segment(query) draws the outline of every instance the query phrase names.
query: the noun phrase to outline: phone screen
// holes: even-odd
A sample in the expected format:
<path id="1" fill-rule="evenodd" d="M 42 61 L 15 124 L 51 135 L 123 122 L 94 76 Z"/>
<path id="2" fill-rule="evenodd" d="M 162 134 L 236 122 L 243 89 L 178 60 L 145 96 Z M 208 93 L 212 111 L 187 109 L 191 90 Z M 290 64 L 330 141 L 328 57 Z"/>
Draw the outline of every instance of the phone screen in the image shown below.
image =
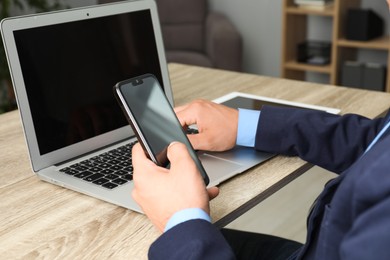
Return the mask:
<path id="1" fill-rule="evenodd" d="M 157 164 L 164 167 L 169 167 L 169 161 L 167 158 L 167 148 L 172 142 L 177 141 L 185 144 L 191 156 L 199 169 L 206 184 L 209 182 L 208 177 L 204 169 L 186 135 L 173 109 L 167 99 L 157 79 L 152 75 L 145 75 L 118 83 L 115 87 L 115 93 L 117 94 L 118 100 L 124 111 L 134 131 L 137 135 L 139 141 L 150 158 Z"/>

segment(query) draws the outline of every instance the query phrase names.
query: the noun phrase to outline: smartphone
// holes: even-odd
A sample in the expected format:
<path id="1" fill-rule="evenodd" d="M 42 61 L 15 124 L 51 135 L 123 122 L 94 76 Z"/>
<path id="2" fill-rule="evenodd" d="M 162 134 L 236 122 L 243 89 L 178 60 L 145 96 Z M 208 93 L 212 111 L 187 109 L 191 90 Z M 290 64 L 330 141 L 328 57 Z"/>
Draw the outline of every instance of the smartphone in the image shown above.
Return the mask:
<path id="1" fill-rule="evenodd" d="M 167 157 L 167 148 L 172 142 L 177 141 L 185 144 L 190 154 L 201 174 L 206 185 L 209 183 L 209 178 L 190 142 L 163 90 L 156 77 L 151 74 L 147 74 L 116 83 L 114 87 L 114 92 L 118 102 L 145 152 L 152 161 L 158 165 L 169 169 L 170 163 Z"/>

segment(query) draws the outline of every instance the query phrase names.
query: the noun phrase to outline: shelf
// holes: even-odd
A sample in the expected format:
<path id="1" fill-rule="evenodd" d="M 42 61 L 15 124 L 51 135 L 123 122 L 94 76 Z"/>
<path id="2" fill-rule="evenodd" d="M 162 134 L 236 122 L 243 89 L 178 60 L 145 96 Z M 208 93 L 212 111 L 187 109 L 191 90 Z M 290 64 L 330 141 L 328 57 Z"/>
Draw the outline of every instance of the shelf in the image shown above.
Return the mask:
<path id="1" fill-rule="evenodd" d="M 315 8 L 303 7 L 291 6 L 286 8 L 286 12 L 287 14 L 302 15 L 308 15 L 327 16 L 333 16 L 334 14 L 334 8 L 333 6 L 329 6 L 322 8 Z"/>
<path id="2" fill-rule="evenodd" d="M 329 65 L 313 65 L 302 63 L 301 63 L 294 61 L 289 61 L 285 63 L 284 67 L 287 69 L 301 71 L 308 71 L 322 73 L 326 74 L 330 74 L 331 72 L 331 66 Z"/>
<path id="3" fill-rule="evenodd" d="M 380 38 L 369 41 L 354 41 L 348 40 L 344 38 L 338 40 L 337 42 L 338 46 L 344 47 L 359 48 L 373 49 L 384 50 L 389 50 L 390 48 L 390 38 L 389 36 L 385 36 Z"/>
<path id="4" fill-rule="evenodd" d="M 359 50 L 365 50 L 382 51 L 387 52 L 387 75 L 388 75 L 385 88 L 387 92 L 390 92 L 390 36 L 385 36 L 369 41 L 355 41 L 347 40 L 345 36 L 346 30 L 345 26 L 347 20 L 348 10 L 352 8 L 361 8 L 361 0 L 333 0 L 333 4 L 322 8 L 301 7 L 296 5 L 294 0 L 283 0 L 282 45 L 281 77 L 298 80 L 306 80 L 306 76 L 305 72 L 315 72 L 329 75 L 329 83 L 333 85 L 340 85 L 342 81 L 342 69 L 345 61 L 352 61 L 361 59 Z M 331 19 L 332 22 L 331 37 L 332 46 L 331 51 L 331 64 L 325 66 L 313 65 L 296 62 L 298 55 L 297 45 L 308 39 L 309 31 L 311 20 L 308 16 L 319 16 Z"/>

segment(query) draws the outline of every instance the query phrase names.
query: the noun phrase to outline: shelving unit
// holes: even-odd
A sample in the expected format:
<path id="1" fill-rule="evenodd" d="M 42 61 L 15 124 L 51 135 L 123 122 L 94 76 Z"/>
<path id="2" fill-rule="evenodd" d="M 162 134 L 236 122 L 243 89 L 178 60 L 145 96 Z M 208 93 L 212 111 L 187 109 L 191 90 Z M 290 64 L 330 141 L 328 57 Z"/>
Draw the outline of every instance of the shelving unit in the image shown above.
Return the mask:
<path id="1" fill-rule="evenodd" d="M 294 4 L 294 0 L 283 0 L 283 17 L 282 40 L 282 77 L 292 79 L 301 80 L 305 80 L 306 72 L 315 72 L 328 74 L 330 79 L 330 84 L 335 85 L 339 85 L 342 65 L 346 60 L 357 60 L 357 54 L 359 49 L 367 49 L 384 51 L 389 53 L 390 49 L 390 39 L 388 35 L 380 38 L 365 42 L 347 40 L 345 37 L 344 24 L 348 8 L 356 8 L 360 6 L 360 0 L 334 0 L 334 5 L 321 9 L 315 9 L 298 7 Z M 331 57 L 331 64 L 323 66 L 313 65 L 297 62 L 297 45 L 307 39 L 308 16 L 318 16 L 329 17 L 332 21 L 332 39 L 328 39 L 332 42 Z M 385 90 L 390 93 L 390 66 L 387 67 L 387 80 Z M 388 64 L 390 64 L 390 55 L 388 55 Z"/>

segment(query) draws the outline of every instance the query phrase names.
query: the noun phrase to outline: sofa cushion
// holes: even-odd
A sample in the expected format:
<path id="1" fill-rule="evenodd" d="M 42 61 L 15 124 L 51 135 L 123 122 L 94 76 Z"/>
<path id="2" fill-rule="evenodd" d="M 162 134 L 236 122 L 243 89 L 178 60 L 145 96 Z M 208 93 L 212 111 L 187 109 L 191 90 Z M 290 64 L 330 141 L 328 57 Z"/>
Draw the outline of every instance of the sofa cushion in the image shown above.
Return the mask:
<path id="1" fill-rule="evenodd" d="M 207 0 L 156 0 L 161 24 L 165 47 L 168 50 L 190 50 L 203 52 L 205 47 L 204 34 L 204 23 L 207 13 Z"/>
<path id="2" fill-rule="evenodd" d="M 181 24 L 171 25 L 167 24 L 162 26 L 162 32 L 164 44 L 166 50 L 187 50 L 199 52 L 204 53 L 205 46 L 204 35 L 204 27 L 198 24 Z"/>
<path id="3" fill-rule="evenodd" d="M 207 0 L 156 0 L 157 5 L 161 23 L 165 24 L 190 23 L 202 23 L 205 19 L 207 12 Z"/>
<path id="4" fill-rule="evenodd" d="M 171 62 L 180 63 L 193 65 L 207 67 L 213 67 L 213 65 L 210 59 L 205 55 L 196 52 L 180 51 L 166 51 L 166 57 L 168 62 Z"/>

